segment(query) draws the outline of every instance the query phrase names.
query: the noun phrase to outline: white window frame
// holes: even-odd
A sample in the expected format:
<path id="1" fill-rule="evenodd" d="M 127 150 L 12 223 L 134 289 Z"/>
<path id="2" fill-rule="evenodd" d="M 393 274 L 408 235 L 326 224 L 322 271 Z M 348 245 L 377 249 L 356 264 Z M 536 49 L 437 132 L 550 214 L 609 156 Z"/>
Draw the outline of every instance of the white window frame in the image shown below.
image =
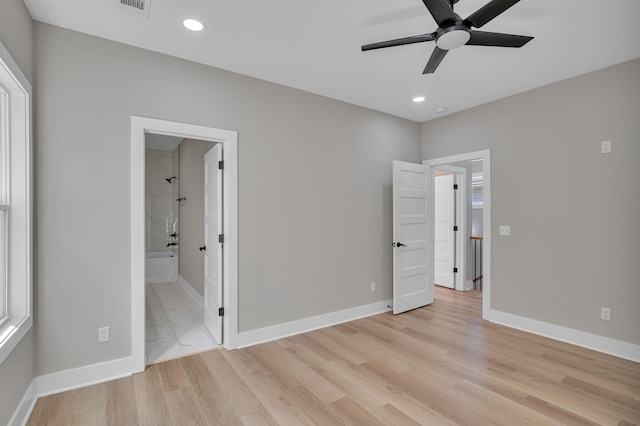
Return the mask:
<path id="1" fill-rule="evenodd" d="M 3 180 L 8 179 L 8 184 L 4 189 L 7 202 L 0 203 L 8 213 L 9 222 L 8 227 L 9 239 L 8 243 L 7 316 L 0 326 L 0 363 L 1 365 L 33 325 L 32 308 L 32 187 L 31 172 L 32 168 L 31 113 L 32 87 L 3 44 L 0 41 L 0 84 L 8 95 L 8 112 L 4 134 L 0 139 L 0 147 L 6 160 L 2 165 Z"/>
<path id="2" fill-rule="evenodd" d="M 8 242 L 9 236 L 9 186 L 8 188 L 10 166 L 9 157 L 8 135 L 9 101 L 9 95 L 0 81 L 0 275 L 0 327 L 9 320 L 8 311 L 9 289 L 8 290 L 9 276 L 9 246 Z"/>

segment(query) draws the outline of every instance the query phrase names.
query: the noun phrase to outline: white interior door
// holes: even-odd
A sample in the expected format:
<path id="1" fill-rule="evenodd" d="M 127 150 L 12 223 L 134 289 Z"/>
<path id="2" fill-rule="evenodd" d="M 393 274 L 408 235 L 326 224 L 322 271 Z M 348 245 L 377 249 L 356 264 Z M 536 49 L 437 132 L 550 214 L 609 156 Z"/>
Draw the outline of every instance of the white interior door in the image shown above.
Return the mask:
<path id="1" fill-rule="evenodd" d="M 222 245 L 219 241 L 219 236 L 222 232 L 222 171 L 219 167 L 219 163 L 222 159 L 222 144 L 218 144 L 205 154 L 204 175 L 205 180 L 204 187 L 204 195 L 205 245 L 204 254 L 205 258 L 204 267 L 204 321 L 205 325 L 218 344 L 222 344 L 222 317 L 219 311 L 223 304 L 222 260 Z"/>
<path id="2" fill-rule="evenodd" d="M 432 303 L 434 299 L 433 247 L 432 240 L 433 215 L 428 199 L 432 196 L 432 174 L 429 166 L 398 161 L 393 161 L 393 279 L 393 313 L 397 314 Z"/>
<path id="3" fill-rule="evenodd" d="M 455 206 L 454 174 L 435 176 L 434 195 L 434 279 L 435 284 L 453 289 L 455 284 L 455 276 L 453 271 L 455 266 L 455 234 L 454 229 L 456 213 Z"/>

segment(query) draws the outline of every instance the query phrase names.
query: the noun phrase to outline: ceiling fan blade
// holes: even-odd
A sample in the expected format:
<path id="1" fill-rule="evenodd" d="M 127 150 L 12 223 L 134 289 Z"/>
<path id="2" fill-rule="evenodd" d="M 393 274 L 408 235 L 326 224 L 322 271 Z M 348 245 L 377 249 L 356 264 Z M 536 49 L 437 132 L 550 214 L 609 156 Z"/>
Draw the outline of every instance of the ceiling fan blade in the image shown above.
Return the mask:
<path id="1" fill-rule="evenodd" d="M 521 0 L 493 0 L 481 8 L 468 17 L 465 21 L 474 27 L 479 28 L 481 27 L 520 1 Z"/>
<path id="2" fill-rule="evenodd" d="M 471 31 L 471 36 L 466 45 L 488 46 L 507 47 L 520 48 L 534 38 L 527 36 L 477 31 Z"/>
<path id="3" fill-rule="evenodd" d="M 423 74 L 433 73 L 439 65 L 444 58 L 448 51 L 441 49 L 436 46 L 423 72 Z"/>
<path id="4" fill-rule="evenodd" d="M 377 49 L 397 46 L 431 41 L 435 40 L 435 33 L 431 33 L 429 34 L 425 34 L 408 37 L 386 41 L 365 45 L 361 47 L 361 51 L 365 51 Z"/>
<path id="5" fill-rule="evenodd" d="M 447 0 L 423 0 L 423 2 L 431 14 L 438 25 L 439 26 L 448 21 L 455 21 L 459 19 L 455 14 L 452 8 Z"/>

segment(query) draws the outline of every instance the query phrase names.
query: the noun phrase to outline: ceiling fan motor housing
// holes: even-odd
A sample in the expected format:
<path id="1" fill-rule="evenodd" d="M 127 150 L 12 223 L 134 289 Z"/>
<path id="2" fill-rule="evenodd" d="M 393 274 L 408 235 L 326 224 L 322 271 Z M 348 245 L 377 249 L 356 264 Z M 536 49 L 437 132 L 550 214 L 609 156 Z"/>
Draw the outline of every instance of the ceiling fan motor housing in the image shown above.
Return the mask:
<path id="1" fill-rule="evenodd" d="M 443 50 L 451 50 L 465 45 L 469 40 L 471 36 L 471 30 L 467 27 L 460 23 L 455 24 L 444 28 L 440 28 L 437 32 L 436 39 L 436 45 Z"/>

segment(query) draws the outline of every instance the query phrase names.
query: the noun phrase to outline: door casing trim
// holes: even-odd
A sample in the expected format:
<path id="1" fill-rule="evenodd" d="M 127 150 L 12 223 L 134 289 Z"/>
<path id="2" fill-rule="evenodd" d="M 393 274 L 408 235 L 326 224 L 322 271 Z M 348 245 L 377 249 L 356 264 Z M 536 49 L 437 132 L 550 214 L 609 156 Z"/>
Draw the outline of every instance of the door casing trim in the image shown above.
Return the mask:
<path id="1" fill-rule="evenodd" d="M 131 335 L 132 367 L 133 373 L 144 371 L 145 363 L 145 249 L 144 241 L 145 225 L 144 203 L 145 195 L 145 133 L 151 133 L 216 142 L 223 145 L 224 176 L 223 213 L 223 231 L 225 235 L 225 243 L 223 247 L 223 288 L 225 312 L 223 327 L 224 345 L 225 349 L 235 349 L 238 331 L 238 236 L 237 151 L 238 134 L 234 131 L 183 123 L 136 116 L 131 116 L 131 214 L 130 218 L 131 234 Z"/>
<path id="2" fill-rule="evenodd" d="M 483 223 L 483 255 L 482 268 L 483 278 L 482 319 L 489 319 L 491 316 L 491 309 L 490 305 L 491 295 L 491 198 L 491 157 L 490 149 L 466 153 L 433 159 L 425 160 L 421 163 L 430 166 L 433 168 L 437 166 L 452 165 L 456 163 L 482 159 L 483 163 L 483 177 L 484 183 L 483 192 L 484 200 Z M 430 201 L 433 207 L 433 199 Z"/>

